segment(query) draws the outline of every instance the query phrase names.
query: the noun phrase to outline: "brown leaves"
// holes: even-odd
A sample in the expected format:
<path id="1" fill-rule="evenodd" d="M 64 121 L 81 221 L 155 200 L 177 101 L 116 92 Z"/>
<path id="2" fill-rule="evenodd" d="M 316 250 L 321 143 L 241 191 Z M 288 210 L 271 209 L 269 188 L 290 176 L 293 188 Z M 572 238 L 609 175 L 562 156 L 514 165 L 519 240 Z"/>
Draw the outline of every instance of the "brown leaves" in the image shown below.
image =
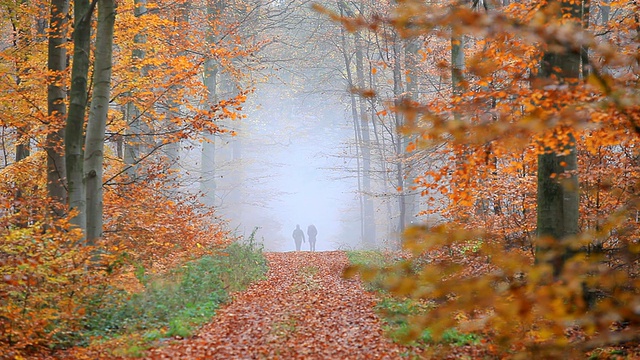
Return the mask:
<path id="1" fill-rule="evenodd" d="M 376 301 L 373 295 L 365 292 L 357 281 L 341 279 L 342 271 L 348 262 L 344 252 L 266 253 L 270 267 L 268 279 L 252 286 L 246 292 L 236 295 L 232 303 L 220 311 L 211 324 L 204 327 L 196 338 L 184 340 L 165 349 L 153 350 L 150 354 L 149 359 L 178 358 L 272 358 L 295 359 L 394 359 L 400 357 L 401 348 L 383 337 L 379 320 L 371 309 Z"/>

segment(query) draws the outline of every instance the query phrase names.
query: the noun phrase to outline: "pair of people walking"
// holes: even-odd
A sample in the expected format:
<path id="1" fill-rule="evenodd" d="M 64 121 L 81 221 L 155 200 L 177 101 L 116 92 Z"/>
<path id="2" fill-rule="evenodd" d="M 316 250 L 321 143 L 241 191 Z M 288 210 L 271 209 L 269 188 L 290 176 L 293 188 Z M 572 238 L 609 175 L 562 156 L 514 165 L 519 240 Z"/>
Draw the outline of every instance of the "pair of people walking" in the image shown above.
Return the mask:
<path id="1" fill-rule="evenodd" d="M 305 235 L 303 231 L 300 227 L 300 225 L 296 225 L 296 229 L 294 230 L 292 235 L 294 239 L 296 247 L 296 251 L 300 251 L 302 243 L 306 242 L 305 241 Z M 315 251 L 316 237 L 318 232 L 316 228 L 313 224 L 308 226 L 307 231 L 308 238 L 310 247 L 310 251 Z"/>

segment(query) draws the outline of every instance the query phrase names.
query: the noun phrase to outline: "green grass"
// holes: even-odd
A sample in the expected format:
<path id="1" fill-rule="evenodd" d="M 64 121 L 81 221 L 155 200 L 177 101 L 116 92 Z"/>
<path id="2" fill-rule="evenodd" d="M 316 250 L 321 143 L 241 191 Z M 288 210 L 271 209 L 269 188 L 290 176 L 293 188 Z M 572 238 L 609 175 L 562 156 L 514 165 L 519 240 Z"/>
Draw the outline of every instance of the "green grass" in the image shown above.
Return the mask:
<path id="1" fill-rule="evenodd" d="M 384 314 L 387 321 L 391 323 L 402 322 L 406 316 L 419 315 L 427 312 L 434 306 L 409 299 L 400 300 L 392 297 L 385 297 L 377 304 L 376 309 Z"/>
<path id="2" fill-rule="evenodd" d="M 380 251 L 347 251 L 347 255 L 351 264 L 353 265 L 366 266 L 376 266 L 380 267 L 389 264 L 385 257 Z"/>
<path id="3" fill-rule="evenodd" d="M 431 304 L 409 299 L 400 300 L 390 296 L 386 296 L 376 305 L 376 311 L 380 315 L 385 324 L 385 329 L 389 337 L 395 342 L 412 346 L 423 346 L 427 344 L 439 343 L 448 344 L 455 346 L 462 346 L 476 344 L 480 343 L 480 337 L 472 333 L 463 333 L 454 328 L 451 328 L 444 331 L 439 339 L 434 339 L 430 329 L 418 328 L 411 324 L 411 316 L 418 316 L 427 312 L 435 306 Z"/>
<path id="4" fill-rule="evenodd" d="M 262 253 L 262 249 L 250 241 L 246 243 L 233 243 L 220 256 L 206 256 L 184 264 L 160 276 L 149 276 L 141 268 L 136 269 L 136 275 L 144 281 L 145 288 L 142 292 L 132 295 L 122 291 L 106 291 L 89 304 L 83 332 L 80 337 L 88 344 L 88 339 L 112 339 L 133 334 L 141 334 L 139 343 L 127 344 L 127 349 L 115 349 L 114 353 L 121 353 L 127 356 L 138 356 L 146 348 L 145 344 L 164 338 L 191 336 L 198 327 L 212 318 L 221 304 L 229 301 L 229 291 L 241 291 L 254 281 L 263 278 L 267 268 L 266 260 Z"/>
<path id="5" fill-rule="evenodd" d="M 407 298 L 401 299 L 392 296 L 383 290 L 382 284 L 389 275 L 383 272 L 376 275 L 374 279 L 365 283 L 365 288 L 370 291 L 377 291 L 381 299 L 375 309 L 383 321 L 387 335 L 395 342 L 411 346 L 424 346 L 435 343 L 449 344 L 455 346 L 461 346 L 480 343 L 480 338 L 477 334 L 469 333 L 463 333 L 454 328 L 446 329 L 438 341 L 434 339 L 430 330 L 415 327 L 411 325 L 411 317 L 418 316 L 426 313 L 436 305 L 426 302 Z M 347 255 L 352 265 L 358 266 L 365 269 L 370 268 L 379 268 L 392 265 L 393 260 L 381 252 L 373 251 L 348 251 Z"/>
<path id="6" fill-rule="evenodd" d="M 372 250 L 366 250 L 364 251 L 347 251 L 347 256 L 351 264 L 358 267 L 362 270 L 383 268 L 392 264 L 393 262 L 388 255 L 386 256 L 383 252 Z M 363 282 L 364 287 L 367 291 L 378 292 L 382 292 L 383 290 L 382 285 L 388 276 L 385 273 L 377 272 L 374 278 L 368 281 Z"/>

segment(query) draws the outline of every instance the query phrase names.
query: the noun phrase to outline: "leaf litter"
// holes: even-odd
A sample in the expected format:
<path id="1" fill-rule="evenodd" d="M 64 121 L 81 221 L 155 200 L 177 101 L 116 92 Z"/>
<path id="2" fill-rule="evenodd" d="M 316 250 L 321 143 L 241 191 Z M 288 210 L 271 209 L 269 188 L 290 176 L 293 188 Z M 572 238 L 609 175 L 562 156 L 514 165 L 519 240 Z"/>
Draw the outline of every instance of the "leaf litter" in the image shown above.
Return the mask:
<path id="1" fill-rule="evenodd" d="M 406 349 L 385 337 L 381 321 L 373 310 L 377 300 L 374 294 L 365 291 L 358 280 L 342 278 L 343 269 L 350 264 L 345 253 L 341 251 L 324 252 L 265 253 L 270 265 L 266 280 L 257 282 L 243 292 L 235 294 L 232 302 L 218 311 L 212 322 L 202 327 L 195 336 L 172 343 L 165 347 L 150 350 L 146 359 L 398 359 Z"/>

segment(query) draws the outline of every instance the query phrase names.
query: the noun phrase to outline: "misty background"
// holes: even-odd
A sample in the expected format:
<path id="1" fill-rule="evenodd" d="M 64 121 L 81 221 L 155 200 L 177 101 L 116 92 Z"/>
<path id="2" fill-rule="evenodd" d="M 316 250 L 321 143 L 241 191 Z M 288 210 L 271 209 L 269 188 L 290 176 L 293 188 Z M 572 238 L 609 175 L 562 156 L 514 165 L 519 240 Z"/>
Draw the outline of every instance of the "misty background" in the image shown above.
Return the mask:
<path id="1" fill-rule="evenodd" d="M 296 249 L 291 235 L 298 223 L 306 233 L 307 225 L 314 224 L 318 230 L 317 250 L 377 248 L 398 248 L 400 234 L 408 225 L 437 217 L 420 195 L 413 186 L 413 177 L 423 172 L 425 165 L 437 163 L 424 160 L 428 154 L 409 154 L 405 150 L 411 139 L 402 132 L 403 118 L 389 110 L 393 99 L 413 93 L 429 94 L 438 91 L 432 78 L 408 81 L 409 65 L 416 56 L 386 43 L 389 39 L 408 49 L 408 45 L 395 38 L 384 39 L 365 30 L 350 33 L 326 15 L 312 9 L 312 1 L 254 1 L 254 8 L 238 10 L 231 6 L 221 7 L 221 15 L 227 17 L 228 31 L 242 36 L 246 46 L 254 44 L 256 50 L 250 56 L 234 60 L 233 67 L 241 70 L 241 76 L 222 67 L 215 74 L 205 72 L 204 81 L 218 99 L 233 98 L 240 89 L 251 89 L 241 110 L 242 118 L 221 120 L 219 125 L 231 131 L 204 137 L 204 141 L 182 143 L 179 160 L 183 190 L 204 193 L 204 203 L 215 207 L 218 217 L 234 235 L 247 238 L 257 229 L 255 236 L 269 251 L 290 251 Z M 332 10 L 350 16 L 375 10 L 375 4 L 337 2 Z M 364 98 L 351 90 L 375 88 L 376 98 Z M 401 62 L 406 69 L 391 65 Z"/>

